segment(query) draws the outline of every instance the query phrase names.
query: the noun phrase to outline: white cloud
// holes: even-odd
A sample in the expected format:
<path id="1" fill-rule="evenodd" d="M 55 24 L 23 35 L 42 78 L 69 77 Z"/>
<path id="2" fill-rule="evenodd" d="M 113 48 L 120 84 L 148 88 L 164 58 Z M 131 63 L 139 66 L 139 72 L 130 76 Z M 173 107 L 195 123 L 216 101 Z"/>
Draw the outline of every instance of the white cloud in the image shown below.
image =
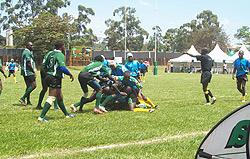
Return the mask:
<path id="1" fill-rule="evenodd" d="M 140 4 L 145 6 L 149 6 L 151 5 L 147 2 L 142 0 L 137 0 Z"/>
<path id="2" fill-rule="evenodd" d="M 222 19 L 224 20 L 220 23 L 224 25 L 230 24 L 230 23 L 228 19 Z"/>

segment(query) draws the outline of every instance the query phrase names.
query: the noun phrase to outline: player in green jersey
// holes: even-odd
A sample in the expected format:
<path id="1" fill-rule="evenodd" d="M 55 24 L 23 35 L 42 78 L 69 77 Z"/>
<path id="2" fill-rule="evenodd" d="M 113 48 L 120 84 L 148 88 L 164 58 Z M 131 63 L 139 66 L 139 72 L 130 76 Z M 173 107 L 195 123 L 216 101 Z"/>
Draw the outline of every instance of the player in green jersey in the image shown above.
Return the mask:
<path id="1" fill-rule="evenodd" d="M 73 111 L 76 111 L 76 107 L 80 104 L 80 108 L 82 108 L 83 104 L 89 102 L 89 98 L 87 98 L 88 94 L 88 84 L 92 89 L 93 87 L 94 91 L 92 95 L 96 100 L 95 109 L 94 107 L 94 112 L 100 114 L 104 114 L 100 109 L 99 107 L 102 95 L 103 90 L 101 86 L 96 80 L 94 77 L 95 77 L 100 80 L 104 80 L 99 76 L 102 72 L 104 77 L 108 77 L 109 79 L 113 80 L 113 79 L 108 73 L 105 66 L 103 65 L 103 61 L 104 59 L 102 55 L 99 55 L 94 58 L 94 61 L 87 66 L 79 73 L 78 78 L 79 82 L 84 93 L 81 99 L 80 103 L 73 105 L 73 104 L 70 106 Z M 114 97 L 110 96 L 103 102 L 105 102 L 112 99 Z"/>
<path id="2" fill-rule="evenodd" d="M 36 88 L 36 74 L 35 72 L 32 64 L 33 64 L 34 59 L 33 55 L 31 51 L 33 50 L 33 43 L 31 42 L 27 42 L 26 45 L 26 49 L 23 51 L 22 56 L 22 60 L 21 75 L 23 75 L 26 85 L 26 90 L 24 94 L 19 100 L 20 103 L 25 106 L 28 105 L 32 105 L 30 101 L 30 95 L 32 91 Z M 25 98 L 27 98 L 27 103 L 26 105 Z"/>
<path id="3" fill-rule="evenodd" d="M 48 122 L 48 120 L 44 118 L 46 114 L 55 100 L 56 98 L 60 108 L 63 112 L 66 118 L 72 118 L 76 115 L 72 114 L 69 114 L 67 111 L 63 102 L 63 96 L 61 88 L 62 86 L 62 79 L 64 75 L 65 74 L 69 76 L 72 82 L 74 79 L 73 75 L 71 74 L 65 66 L 65 57 L 63 53 L 61 52 L 64 52 L 65 43 L 61 41 L 57 41 L 55 44 L 55 50 L 51 53 L 48 56 L 45 62 L 44 63 L 43 69 L 46 71 L 46 75 L 45 80 L 48 87 L 49 85 L 49 96 L 44 105 L 43 110 L 41 114 L 38 118 L 38 121 L 43 121 Z"/>
<path id="4" fill-rule="evenodd" d="M 49 55 L 55 51 L 51 51 L 45 55 L 43 59 L 42 68 L 41 66 L 40 73 L 41 79 L 42 89 L 39 95 L 39 98 L 38 103 L 36 109 L 39 110 L 44 108 L 41 105 L 41 104 L 43 100 L 44 96 L 48 89 L 48 87 L 46 83 L 45 76 L 46 78 L 46 73 L 43 67 L 44 67 L 45 63 L 46 60 Z M 57 106 L 57 100 L 55 100 L 54 105 L 54 110 L 59 110 Z"/>
<path id="5" fill-rule="evenodd" d="M 7 77 L 2 68 L 2 62 L 0 58 L 0 72 L 2 72 L 2 73 L 5 77 L 6 79 Z M 2 91 L 3 90 L 1 78 L 0 79 L 0 96 Z"/>

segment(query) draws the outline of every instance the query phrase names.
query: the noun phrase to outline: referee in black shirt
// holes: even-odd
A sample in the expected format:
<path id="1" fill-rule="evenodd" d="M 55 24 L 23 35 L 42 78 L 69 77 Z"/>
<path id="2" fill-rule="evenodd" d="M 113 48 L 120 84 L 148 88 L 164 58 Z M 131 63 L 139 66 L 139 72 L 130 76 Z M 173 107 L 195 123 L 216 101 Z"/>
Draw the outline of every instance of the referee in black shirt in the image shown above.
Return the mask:
<path id="1" fill-rule="evenodd" d="M 208 83 L 210 83 L 212 77 L 211 70 L 213 66 L 213 62 L 211 57 L 207 55 L 208 51 L 207 48 L 203 48 L 201 51 L 201 55 L 195 55 L 197 56 L 187 53 L 183 53 L 188 55 L 194 57 L 198 60 L 201 61 L 201 68 L 202 72 L 201 77 L 201 82 L 203 87 L 203 91 L 205 95 L 206 101 L 205 105 L 210 105 L 215 103 L 216 99 L 212 94 L 208 87 Z M 209 100 L 209 99 L 209 95 L 211 98 L 211 104 Z"/>

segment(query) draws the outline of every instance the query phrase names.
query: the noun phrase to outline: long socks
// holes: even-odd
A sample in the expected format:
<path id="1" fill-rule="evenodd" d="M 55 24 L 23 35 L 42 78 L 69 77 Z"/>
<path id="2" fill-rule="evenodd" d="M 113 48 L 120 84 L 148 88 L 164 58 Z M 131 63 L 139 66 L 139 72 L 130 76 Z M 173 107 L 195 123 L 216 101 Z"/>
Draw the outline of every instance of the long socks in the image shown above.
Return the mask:
<path id="1" fill-rule="evenodd" d="M 96 101 L 95 108 L 98 109 L 99 109 L 99 107 L 101 99 L 102 93 L 101 92 L 97 92 L 96 97 Z"/>
<path id="2" fill-rule="evenodd" d="M 25 93 L 21 99 L 24 100 L 25 100 L 26 96 L 27 98 L 28 96 L 35 88 L 34 89 L 31 85 L 29 88 L 27 88 Z"/>
<path id="3" fill-rule="evenodd" d="M 65 115 L 66 116 L 70 115 L 69 114 L 67 111 L 63 102 L 63 100 L 57 100 L 58 104 L 60 108 L 63 112 Z"/>
<path id="4" fill-rule="evenodd" d="M 79 111 L 80 110 L 81 111 L 83 107 L 83 105 L 89 101 L 89 98 L 82 97 L 79 105 L 80 105 Z"/>
<path id="5" fill-rule="evenodd" d="M 149 112 L 151 110 L 149 109 L 138 108 L 134 108 L 134 112 Z"/>
<path id="6" fill-rule="evenodd" d="M 46 114 L 50 108 L 52 106 L 47 102 L 45 102 L 42 112 L 40 116 L 42 118 L 44 118 Z"/>
<path id="7" fill-rule="evenodd" d="M 213 96 L 210 90 L 208 90 L 209 94 L 210 97 L 213 98 Z"/>
<path id="8" fill-rule="evenodd" d="M 46 92 L 42 91 L 40 93 L 38 102 L 37 107 L 41 107 L 41 104 L 43 99 Z"/>
<path id="9" fill-rule="evenodd" d="M 103 102 L 102 101 L 101 106 L 105 106 L 109 101 L 113 99 L 113 97 L 114 96 L 111 95 L 107 96 Z"/>
<path id="10" fill-rule="evenodd" d="M 209 91 L 205 91 L 204 94 L 205 94 L 206 102 L 209 103 Z"/>
<path id="11" fill-rule="evenodd" d="M 147 103 L 153 107 L 155 107 L 155 106 L 149 98 L 147 96 L 147 100 L 146 103 Z"/>
<path id="12" fill-rule="evenodd" d="M 57 99 L 55 99 L 54 104 L 54 109 L 58 109 L 58 105 L 57 107 L 58 104 Z"/>

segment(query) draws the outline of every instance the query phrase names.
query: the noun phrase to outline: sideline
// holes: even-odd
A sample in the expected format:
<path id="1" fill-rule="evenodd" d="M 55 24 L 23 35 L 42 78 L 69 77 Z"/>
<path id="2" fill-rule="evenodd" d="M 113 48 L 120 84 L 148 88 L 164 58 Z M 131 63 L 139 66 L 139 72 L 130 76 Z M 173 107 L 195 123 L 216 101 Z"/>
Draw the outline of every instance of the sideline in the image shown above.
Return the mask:
<path id="1" fill-rule="evenodd" d="M 25 159 L 41 157 L 59 156 L 67 155 L 69 154 L 71 155 L 82 152 L 86 152 L 99 150 L 115 148 L 130 146 L 137 145 L 153 144 L 152 143 L 167 141 L 168 140 L 181 138 L 198 135 L 205 134 L 209 133 L 207 132 L 209 131 L 203 131 L 201 132 L 197 132 L 180 135 L 170 136 L 167 137 L 150 140 L 145 140 L 137 142 L 132 142 L 121 144 L 114 144 L 103 146 L 87 148 L 80 150 L 76 150 L 72 151 L 68 150 L 68 151 L 66 150 L 62 152 L 47 153 L 39 154 L 35 154 L 21 157 L 20 155 L 18 158 Z"/>

